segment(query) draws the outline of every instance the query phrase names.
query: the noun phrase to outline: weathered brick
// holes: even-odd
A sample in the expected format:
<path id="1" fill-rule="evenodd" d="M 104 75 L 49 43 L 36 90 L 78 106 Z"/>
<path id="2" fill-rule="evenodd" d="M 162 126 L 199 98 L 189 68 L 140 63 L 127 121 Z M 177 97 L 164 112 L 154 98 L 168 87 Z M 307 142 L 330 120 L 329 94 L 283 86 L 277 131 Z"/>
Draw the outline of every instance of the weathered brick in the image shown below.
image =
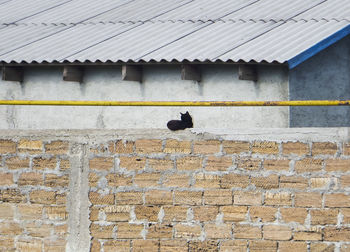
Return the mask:
<path id="1" fill-rule="evenodd" d="M 299 190 L 306 189 L 308 186 L 308 181 L 307 179 L 303 177 L 293 176 L 280 176 L 280 188 L 301 189 Z"/>
<path id="2" fill-rule="evenodd" d="M 59 162 L 59 168 L 61 171 L 65 171 L 70 169 L 70 164 L 69 160 L 65 159 L 60 159 Z"/>
<path id="3" fill-rule="evenodd" d="M 230 167 L 232 166 L 232 158 L 227 156 L 221 157 L 209 156 L 206 161 L 206 163 L 205 170 L 210 171 L 225 171 Z"/>
<path id="4" fill-rule="evenodd" d="M 108 240 L 103 243 L 103 251 L 106 252 L 116 252 L 114 251 L 123 252 L 130 252 L 130 241 L 122 241 L 112 240 Z M 99 249 L 98 251 L 100 251 Z"/>
<path id="5" fill-rule="evenodd" d="M 313 156 L 320 155 L 335 155 L 337 151 L 337 145 L 336 143 L 326 142 L 316 142 L 312 144 L 312 154 Z"/>
<path id="6" fill-rule="evenodd" d="M 326 171 L 331 172 L 333 171 L 338 172 L 346 172 L 350 170 L 350 159 L 329 159 L 327 160 L 326 161 Z"/>
<path id="7" fill-rule="evenodd" d="M 141 231 L 142 231 L 144 227 L 143 225 L 135 224 L 131 224 L 124 222 L 120 222 L 117 226 L 117 238 L 120 239 L 138 239 L 142 238 Z"/>
<path id="8" fill-rule="evenodd" d="M 26 195 L 22 194 L 20 190 L 16 189 L 2 189 L 4 190 L 0 190 L 0 201 L 5 202 L 14 203 L 18 203 L 26 201 Z"/>
<path id="9" fill-rule="evenodd" d="M 48 187 L 68 187 L 69 183 L 69 177 L 68 175 L 58 176 L 54 174 L 46 174 L 45 177 L 44 185 Z"/>
<path id="10" fill-rule="evenodd" d="M 324 240 L 327 241 L 349 241 L 350 239 L 350 228 L 346 227 L 341 228 L 333 227 L 327 227 L 327 225 L 324 229 Z"/>
<path id="11" fill-rule="evenodd" d="M 136 152 L 141 153 L 157 153 L 162 152 L 162 140 L 148 139 L 140 139 L 142 140 L 137 140 L 135 143 L 136 148 Z"/>
<path id="12" fill-rule="evenodd" d="M 15 250 L 15 243 L 13 238 L 11 237 L 0 237 L 0 251 L 3 252 L 14 252 Z"/>
<path id="13" fill-rule="evenodd" d="M 145 252 L 143 251 L 158 252 L 159 250 L 159 241 L 155 240 L 133 240 L 133 252 Z"/>
<path id="14" fill-rule="evenodd" d="M 253 226 L 244 224 L 235 224 L 234 229 L 233 227 L 234 237 L 236 239 L 261 239 L 262 237 L 262 235 L 261 228 L 257 226 Z"/>
<path id="15" fill-rule="evenodd" d="M 191 225 L 185 224 L 177 224 L 173 227 L 175 227 L 175 238 L 178 239 L 178 238 L 183 239 L 195 239 L 200 237 L 201 233 L 201 227 L 200 225 L 190 224 Z M 207 237 L 209 238 L 208 235 Z"/>
<path id="16" fill-rule="evenodd" d="M 52 191 L 39 190 L 35 190 L 35 191 L 30 192 L 29 197 L 30 195 L 30 201 L 31 203 L 44 204 L 48 205 L 53 204 L 56 202 L 56 193 Z"/>
<path id="17" fill-rule="evenodd" d="M 209 205 L 228 205 L 232 204 L 232 191 L 230 190 L 223 189 L 219 190 L 215 190 L 205 191 L 204 194 L 204 204 Z"/>
<path id="18" fill-rule="evenodd" d="M 345 188 L 350 187 L 350 175 L 342 175 L 340 179 L 341 187 L 341 188 Z"/>
<path id="19" fill-rule="evenodd" d="M 157 187 L 159 186 L 159 182 L 161 175 L 160 173 L 143 173 L 139 174 L 136 174 L 134 178 L 134 183 L 139 187 Z"/>
<path id="20" fill-rule="evenodd" d="M 210 239 L 228 239 L 232 237 L 232 224 L 218 224 L 220 225 L 214 224 L 205 224 L 204 227 L 206 233 L 206 237 Z"/>
<path id="21" fill-rule="evenodd" d="M 331 252 L 335 251 L 335 247 L 334 244 L 317 243 L 311 243 L 310 246 L 310 252 Z"/>
<path id="22" fill-rule="evenodd" d="M 120 157 L 120 167 L 123 168 L 124 168 L 130 171 L 136 171 L 144 169 L 146 164 L 146 160 L 145 158 L 137 157 Z"/>
<path id="23" fill-rule="evenodd" d="M 41 252 L 42 250 L 43 244 L 42 240 L 32 238 L 28 239 L 21 238 L 17 240 L 16 245 L 16 251 L 31 252 Z"/>
<path id="24" fill-rule="evenodd" d="M 315 178 L 310 178 L 310 184 L 311 188 L 328 189 L 326 188 L 337 186 L 339 183 L 337 178 L 325 177 L 319 177 Z"/>
<path id="25" fill-rule="evenodd" d="M 55 240 L 45 239 L 44 242 L 44 251 L 47 252 L 61 252 L 65 251 L 66 244 L 66 240 L 64 239 L 59 239 Z"/>
<path id="26" fill-rule="evenodd" d="M 66 205 L 67 203 L 67 194 L 65 193 L 58 193 L 56 196 L 56 204 L 59 205 Z"/>
<path id="27" fill-rule="evenodd" d="M 266 192 L 265 195 L 265 205 L 269 205 L 284 206 L 291 206 L 292 203 L 291 194 L 287 192 L 271 193 L 273 192 Z"/>
<path id="28" fill-rule="evenodd" d="M 3 154 L 16 153 L 16 142 L 15 142 L 11 140 L 0 140 L 0 154 Z"/>
<path id="29" fill-rule="evenodd" d="M 160 211 L 160 207 L 154 206 L 135 206 L 135 210 L 136 218 L 139 220 L 147 220 L 150 222 L 157 222 L 158 220 L 158 215 Z"/>
<path id="30" fill-rule="evenodd" d="M 292 154 L 300 156 L 309 154 L 309 148 L 308 144 L 299 142 L 285 142 L 287 143 L 282 143 L 282 147 L 283 151 L 281 152 L 285 155 L 289 155 Z"/>
<path id="31" fill-rule="evenodd" d="M 292 232 L 291 228 L 287 226 L 277 225 L 267 225 L 263 227 L 263 235 L 264 239 L 269 240 L 290 240 L 292 237 Z"/>
<path id="32" fill-rule="evenodd" d="M 203 192 L 191 191 L 175 191 L 175 195 L 174 199 L 175 201 L 175 205 L 201 205 L 202 203 L 202 198 Z"/>
<path id="33" fill-rule="evenodd" d="M 56 235 L 61 238 L 66 238 L 66 234 L 68 233 L 68 224 L 64 224 L 60 223 L 62 224 L 56 225 L 54 227 L 54 231 L 55 235 Z"/>
<path id="34" fill-rule="evenodd" d="M 256 186 L 256 188 L 269 189 L 274 189 L 279 187 L 279 177 L 276 175 L 271 175 L 266 177 L 259 176 L 261 177 L 252 177 L 250 182 Z"/>
<path id="35" fill-rule="evenodd" d="M 132 248 L 133 248 L 132 252 L 144 252 L 142 251 L 158 252 L 159 250 L 159 241 L 153 240 L 134 240 L 132 241 L 133 245 Z"/>
<path id="36" fill-rule="evenodd" d="M 349 252 L 350 250 L 350 244 L 342 244 L 340 248 L 340 252 Z"/>
<path id="37" fill-rule="evenodd" d="M 166 176 L 163 181 L 163 185 L 167 187 L 175 187 L 180 188 L 185 187 L 189 187 L 190 182 L 190 178 L 189 175 L 185 174 L 172 174 Z"/>
<path id="38" fill-rule="evenodd" d="M 234 204 L 237 205 L 253 205 L 258 206 L 256 205 L 261 205 L 262 201 L 262 196 L 261 192 L 247 191 L 248 192 L 241 191 L 238 191 L 234 192 Z"/>
<path id="39" fill-rule="evenodd" d="M 325 194 L 325 207 L 350 207 L 350 196 L 342 193 L 336 193 L 332 194 Z"/>
<path id="40" fill-rule="evenodd" d="M 220 141 L 216 140 L 207 140 L 203 141 L 195 141 L 193 145 L 193 147 L 194 153 L 205 154 L 212 154 L 220 152 Z"/>
<path id="41" fill-rule="evenodd" d="M 89 218 L 90 216 L 89 220 L 92 221 L 97 221 L 101 220 L 100 215 L 100 210 L 102 213 L 102 208 L 104 207 L 98 206 L 99 207 L 93 206 L 91 206 L 90 209 L 90 213 Z"/>
<path id="42" fill-rule="evenodd" d="M 260 240 L 262 241 L 251 241 L 249 242 L 249 246 L 250 252 L 276 252 L 277 250 L 277 242 L 273 241 L 266 241 Z"/>
<path id="43" fill-rule="evenodd" d="M 343 223 L 348 224 L 350 224 L 350 208 L 341 208 L 340 211 L 343 216 Z"/>
<path id="44" fill-rule="evenodd" d="M 173 203 L 173 199 L 172 192 L 169 191 L 153 190 L 145 193 L 145 203 L 148 205 L 168 205 Z"/>
<path id="45" fill-rule="evenodd" d="M 32 140 L 22 139 L 18 144 L 18 151 L 20 152 L 24 152 L 32 154 L 41 153 L 43 152 L 43 144 L 41 140 Z"/>
<path id="46" fill-rule="evenodd" d="M 220 248 L 220 252 L 246 252 L 247 250 L 247 241 L 243 240 L 225 240 L 227 241 L 222 241 L 221 244 Z"/>
<path id="47" fill-rule="evenodd" d="M 226 189 L 235 188 L 244 188 L 248 186 L 249 186 L 250 182 L 249 181 L 249 176 L 245 175 L 235 174 L 225 174 L 227 175 L 223 175 L 221 179 L 221 188 L 228 188 Z"/>
<path id="48" fill-rule="evenodd" d="M 130 141 L 118 140 L 114 142 L 114 141 L 109 142 L 108 147 L 108 148 L 111 153 L 128 154 L 133 152 L 134 144 L 134 142 Z"/>
<path id="49" fill-rule="evenodd" d="M 181 221 L 185 221 L 187 218 L 187 213 L 188 209 L 187 207 L 179 206 L 165 206 L 163 207 L 164 213 L 163 222 L 170 222 L 177 221 L 177 222 Z"/>
<path id="50" fill-rule="evenodd" d="M 223 144 L 223 151 L 227 154 L 239 154 L 245 152 L 249 152 L 250 146 L 249 142 L 241 141 L 223 141 L 222 146 Z"/>
<path id="51" fill-rule="evenodd" d="M 146 236 L 147 239 L 155 239 L 168 238 L 172 238 L 173 234 L 173 230 L 172 225 L 162 224 L 151 224 L 148 229 L 148 232 Z"/>
<path id="52" fill-rule="evenodd" d="M 66 209 L 66 206 L 50 206 L 43 208 L 45 209 L 45 213 L 48 219 L 51 220 L 60 220 L 62 221 L 67 219 L 68 217 L 68 213 Z"/>
<path id="53" fill-rule="evenodd" d="M 204 241 L 190 241 L 188 245 L 188 252 L 198 252 L 202 251 L 209 252 L 218 252 L 218 241 L 216 240 L 208 240 Z"/>
<path id="54" fill-rule="evenodd" d="M 0 186 L 9 186 L 13 184 L 14 184 L 13 178 L 13 174 L 12 173 L 8 173 L 0 172 Z"/>
<path id="55" fill-rule="evenodd" d="M 1 222 L 0 225 L 0 231 L 1 235 L 3 235 L 14 236 L 22 234 L 23 230 L 23 228 L 18 224 L 20 223 L 12 222 Z"/>
<path id="56" fill-rule="evenodd" d="M 322 240 L 322 232 L 321 230 L 319 231 L 304 231 L 294 232 L 293 239 L 297 241 L 317 241 Z"/>
<path id="57" fill-rule="evenodd" d="M 280 212 L 282 216 L 283 221 L 288 223 L 289 222 L 297 222 L 303 225 L 307 216 L 307 209 L 303 208 L 280 208 Z"/>
<path id="58" fill-rule="evenodd" d="M 91 224 L 90 227 L 90 231 L 92 238 L 99 239 L 109 239 L 113 238 L 113 233 L 114 225 L 101 226 L 97 224 Z"/>
<path id="59" fill-rule="evenodd" d="M 25 225 L 25 229 L 28 234 L 33 237 L 38 237 L 43 238 L 49 236 L 53 231 L 53 225 L 51 224 L 43 224 L 33 223 L 29 223 Z"/>
<path id="60" fill-rule="evenodd" d="M 37 185 L 35 186 L 43 185 L 44 179 L 43 180 L 43 175 L 40 173 L 33 172 L 29 172 L 27 173 L 21 173 L 19 178 L 18 180 L 18 184 L 19 186 L 32 185 Z"/>
<path id="61" fill-rule="evenodd" d="M 128 176 L 123 174 L 118 174 L 110 173 L 106 175 L 107 183 L 108 181 L 108 186 L 112 187 L 127 186 L 131 186 L 132 184 L 132 176 Z"/>
<path id="62" fill-rule="evenodd" d="M 220 188 L 221 177 L 217 175 L 208 174 L 200 173 L 199 173 L 194 175 L 195 181 L 194 187 L 199 188 Z"/>
<path id="63" fill-rule="evenodd" d="M 33 169 L 40 170 L 48 169 L 53 170 L 56 168 L 57 163 L 57 159 L 55 157 L 51 158 L 46 158 L 38 157 L 33 159 Z"/>
<path id="64" fill-rule="evenodd" d="M 51 154 L 59 154 L 57 155 L 63 154 L 67 154 L 69 150 L 69 142 L 65 141 L 53 141 L 50 143 L 45 144 L 45 152 Z"/>
<path id="65" fill-rule="evenodd" d="M 89 161 L 89 165 L 90 169 L 95 170 L 105 171 L 109 171 L 113 168 L 114 164 L 114 159 L 110 157 L 97 157 L 90 160 Z"/>
<path id="66" fill-rule="evenodd" d="M 296 161 L 295 166 L 295 170 L 297 173 L 314 172 L 322 171 L 322 168 L 323 160 L 319 159 L 305 158 L 305 159 L 298 161 Z"/>
<path id="67" fill-rule="evenodd" d="M 250 218 L 254 221 L 261 219 L 262 222 L 273 222 L 276 218 L 275 216 L 277 212 L 278 208 L 263 206 L 251 206 L 249 212 Z"/>
<path id="68" fill-rule="evenodd" d="M 322 195 L 319 193 L 308 192 L 304 193 L 295 193 L 295 206 L 298 207 L 321 207 L 322 205 Z"/>
<path id="69" fill-rule="evenodd" d="M 148 168 L 157 171 L 163 171 L 170 170 L 174 168 L 174 161 L 166 158 L 167 159 L 157 159 L 153 158 L 149 159 L 148 160 Z"/>
<path id="70" fill-rule="evenodd" d="M 90 192 L 89 194 L 89 198 L 90 202 L 94 205 L 113 205 L 115 200 L 114 194 L 111 194 L 103 195 L 96 192 Z"/>
<path id="71" fill-rule="evenodd" d="M 252 153 L 267 154 L 278 154 L 279 152 L 279 148 L 278 143 L 274 142 L 266 141 L 255 141 L 252 145 Z"/>
<path id="72" fill-rule="evenodd" d="M 176 165 L 178 170 L 195 170 L 202 169 L 203 164 L 202 166 L 203 161 L 202 158 L 198 157 L 186 156 L 188 157 L 178 158 L 176 161 Z"/>
<path id="73" fill-rule="evenodd" d="M 128 206 L 120 205 L 122 206 L 117 205 L 113 205 L 111 206 L 103 207 L 102 210 L 104 213 L 106 217 L 106 221 L 117 221 L 119 222 L 128 221 L 130 217 L 131 207 L 132 206 Z M 98 211 L 97 214 L 98 216 Z"/>
<path id="74" fill-rule="evenodd" d="M 311 209 L 310 211 L 311 217 L 311 224 L 314 225 L 324 225 L 337 224 L 337 222 L 338 210 L 334 209 L 329 209 L 315 210 Z"/>
<path id="75" fill-rule="evenodd" d="M 91 243 L 90 252 L 100 252 L 101 250 L 101 244 L 99 240 L 97 239 L 92 239 L 90 245 Z"/>
<path id="76" fill-rule="evenodd" d="M 116 203 L 119 205 L 138 205 L 143 204 L 142 193 L 143 192 L 118 192 L 116 195 Z"/>
<path id="77" fill-rule="evenodd" d="M 89 186 L 92 187 L 97 187 L 98 183 L 98 181 L 99 181 L 101 177 L 97 174 L 93 172 L 90 172 L 88 178 L 89 182 Z M 109 175 L 111 175 L 110 173 Z"/>
<path id="78" fill-rule="evenodd" d="M 18 211 L 21 217 L 21 220 L 38 220 L 42 219 L 43 213 L 43 207 L 42 205 L 32 204 L 20 204 L 17 206 L 18 210 Z"/>
<path id="79" fill-rule="evenodd" d="M 224 207 L 220 207 L 220 211 L 223 215 L 223 220 L 225 221 L 234 222 L 238 222 L 243 221 L 246 219 L 246 215 L 248 211 L 248 207 L 244 206 L 222 206 Z"/>
<path id="80" fill-rule="evenodd" d="M 344 143 L 343 146 L 343 154 L 346 155 L 350 155 L 350 143 Z"/>
<path id="81" fill-rule="evenodd" d="M 286 159 L 267 159 L 263 161 L 263 166 L 265 170 L 280 171 L 288 171 L 290 168 L 290 164 L 289 166 L 290 161 Z"/>
<path id="82" fill-rule="evenodd" d="M 180 153 L 189 154 L 192 152 L 191 147 L 192 143 L 189 141 L 179 141 L 174 139 L 170 139 L 166 141 L 166 144 L 164 150 L 165 153 Z"/>
<path id="83" fill-rule="evenodd" d="M 262 165 L 262 160 L 257 158 L 241 158 L 237 160 L 237 165 L 238 169 L 243 169 L 251 171 L 256 171 L 260 169 Z"/>
<path id="84" fill-rule="evenodd" d="M 14 169 L 24 169 L 29 168 L 29 162 L 30 162 L 29 158 L 21 158 L 17 156 L 14 157 L 6 158 L 5 163 L 8 168 L 9 169 L 13 170 Z"/>
<path id="85" fill-rule="evenodd" d="M 285 241 L 280 241 L 279 244 L 279 252 L 296 252 L 294 251 L 303 252 L 307 252 L 307 244 L 306 242 L 290 241 L 291 242 Z"/>
<path id="86" fill-rule="evenodd" d="M 0 206 L 0 219 L 12 219 L 14 216 L 14 211 L 13 204 L 1 203 Z"/>
<path id="87" fill-rule="evenodd" d="M 214 206 L 197 206 L 199 207 L 194 207 L 193 210 L 194 220 L 202 222 L 215 221 L 219 211 L 218 207 Z"/>
<path id="88" fill-rule="evenodd" d="M 161 240 L 160 243 L 160 251 L 175 252 L 188 252 L 187 243 L 187 241 L 185 240 Z"/>

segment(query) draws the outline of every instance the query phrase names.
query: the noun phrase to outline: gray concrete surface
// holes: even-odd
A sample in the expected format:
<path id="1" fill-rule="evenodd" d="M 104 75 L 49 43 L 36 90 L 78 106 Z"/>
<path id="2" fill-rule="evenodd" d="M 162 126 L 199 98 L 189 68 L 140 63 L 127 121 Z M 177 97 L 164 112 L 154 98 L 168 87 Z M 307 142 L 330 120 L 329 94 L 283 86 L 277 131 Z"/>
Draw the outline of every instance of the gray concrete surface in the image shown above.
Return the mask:
<path id="1" fill-rule="evenodd" d="M 350 37 L 347 37 L 326 49 L 290 71 L 289 83 L 290 95 L 290 100 L 350 100 Z M 345 107 L 290 107 L 290 127 L 344 127 L 350 125 L 350 106 Z"/>
<path id="2" fill-rule="evenodd" d="M 30 67 L 25 69 L 23 84 L 14 82 L 0 81 L 0 99 L 55 100 L 140 100 L 144 101 L 157 100 L 177 101 L 186 100 L 192 101 L 207 100 L 288 100 L 288 77 L 286 68 L 275 66 L 260 66 L 258 70 L 260 79 L 256 82 L 238 79 L 238 67 L 234 65 L 202 65 L 202 82 L 181 80 L 180 65 L 155 65 L 144 67 L 143 83 L 121 81 L 121 70 L 119 66 L 113 67 L 89 67 L 85 69 L 84 83 L 62 82 L 62 69 L 58 67 Z M 180 118 L 180 112 L 189 111 L 193 117 L 195 127 L 208 128 L 283 127 L 288 127 L 288 107 L 282 107 L 240 107 L 236 108 L 212 107 L 115 107 L 90 107 L 0 106 L 0 129 L 102 129 L 121 128 L 166 128 L 167 121 Z"/>

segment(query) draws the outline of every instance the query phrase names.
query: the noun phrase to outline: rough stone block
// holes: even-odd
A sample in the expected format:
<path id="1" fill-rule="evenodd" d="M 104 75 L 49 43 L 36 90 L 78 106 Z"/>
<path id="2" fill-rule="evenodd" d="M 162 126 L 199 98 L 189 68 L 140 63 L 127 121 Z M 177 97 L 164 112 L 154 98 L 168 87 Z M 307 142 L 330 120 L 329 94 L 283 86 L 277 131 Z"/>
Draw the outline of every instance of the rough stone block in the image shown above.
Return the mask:
<path id="1" fill-rule="evenodd" d="M 316 142 L 312 144 L 312 154 L 313 156 L 320 155 L 335 155 L 337 152 L 337 145 L 336 143 L 326 142 Z"/>
<path id="2" fill-rule="evenodd" d="M 292 232 L 291 228 L 287 226 L 277 225 L 267 225 L 263 227 L 263 235 L 264 239 L 269 240 L 290 240 L 292 237 Z"/>
<path id="3" fill-rule="evenodd" d="M 284 155 L 288 155 L 292 154 L 300 156 L 309 154 L 309 148 L 308 144 L 299 142 L 287 142 L 282 144 L 282 152 Z"/>
<path id="4" fill-rule="evenodd" d="M 319 209 L 322 205 L 322 196 L 320 193 L 312 192 L 307 192 L 303 193 L 295 193 L 295 206 L 298 207 L 319 207 Z"/>
<path id="5" fill-rule="evenodd" d="M 252 145 L 252 153 L 265 154 L 278 154 L 279 152 L 279 144 L 275 142 L 265 141 L 255 141 Z"/>
<path id="6" fill-rule="evenodd" d="M 223 189 L 219 190 L 215 190 L 205 191 L 204 194 L 204 204 L 207 205 L 231 205 L 232 203 L 232 191 L 230 190 Z"/>
<path id="7" fill-rule="evenodd" d="M 206 161 L 205 171 L 226 171 L 228 168 L 232 166 L 232 158 L 227 156 L 221 157 L 209 156 Z"/>
<path id="8" fill-rule="evenodd" d="M 16 142 L 15 142 L 11 140 L 0 140 L 0 154 L 3 154 L 16 153 Z"/>
<path id="9" fill-rule="evenodd" d="M 201 226 L 192 224 L 191 225 L 183 224 L 177 224 L 173 227 L 175 227 L 175 239 L 197 239 L 200 237 L 201 233 Z M 209 238 L 208 235 L 207 237 Z"/>
<path id="10" fill-rule="evenodd" d="M 287 223 L 290 222 L 296 222 L 302 224 L 304 224 L 305 220 L 307 216 L 307 209 L 305 208 L 280 208 L 280 211 L 283 221 Z"/>
<path id="11" fill-rule="evenodd" d="M 90 160 L 89 161 L 89 165 L 90 169 L 94 170 L 105 171 L 111 171 L 111 170 L 114 166 L 114 159 L 111 157 L 96 157 L 98 158 L 94 158 Z"/>
<path id="12" fill-rule="evenodd" d="M 17 169 L 24 169 L 29 168 L 29 162 L 30 162 L 29 158 L 21 158 L 17 156 L 14 157 L 6 158 L 5 163 L 8 168 L 8 169 L 12 170 Z"/>
<path id="13" fill-rule="evenodd" d="M 257 191 L 238 191 L 234 192 L 234 204 L 237 205 L 249 205 L 254 206 L 261 205 L 262 203 L 262 193 Z"/>
<path id="14" fill-rule="evenodd" d="M 142 192 L 118 192 L 116 195 L 116 201 L 117 205 L 138 205 L 143 204 Z"/>
<path id="15" fill-rule="evenodd" d="M 284 159 L 265 159 L 263 163 L 263 167 L 265 170 L 272 171 L 289 171 L 290 167 L 290 160 Z"/>
<path id="16" fill-rule="evenodd" d="M 162 140 L 148 139 L 140 139 L 142 140 L 137 140 L 135 143 L 136 148 L 136 152 L 144 154 L 153 153 L 157 153 L 162 152 Z"/>
<path id="17" fill-rule="evenodd" d="M 178 158 L 176 161 L 177 170 L 193 170 L 191 171 L 202 169 L 203 163 L 202 165 L 203 161 L 202 158 L 199 157 L 187 156 L 188 157 Z"/>
<path id="18" fill-rule="evenodd" d="M 223 144 L 223 151 L 227 154 L 238 154 L 246 152 L 249 152 L 250 148 L 250 144 L 249 142 L 241 141 L 223 141 L 222 146 Z"/>
<path id="19" fill-rule="evenodd" d="M 212 154 L 220 152 L 220 141 L 216 140 L 207 140 L 203 141 L 195 141 L 193 144 L 193 149 L 194 153 L 203 154 Z"/>
<path id="20" fill-rule="evenodd" d="M 123 168 L 124 168 L 130 171 L 136 171 L 144 169 L 146 164 L 146 159 L 141 157 L 120 157 L 120 167 Z"/>
<path id="21" fill-rule="evenodd" d="M 232 224 L 219 224 L 221 225 L 213 224 L 205 224 L 204 227 L 204 229 L 206 233 L 206 237 L 210 239 L 228 239 L 232 238 Z"/>
<path id="22" fill-rule="evenodd" d="M 191 145 L 192 147 L 192 143 L 189 141 L 179 141 L 174 139 L 170 139 L 166 141 L 166 144 L 164 150 L 165 153 L 178 153 L 189 154 L 192 152 Z"/>
<path id="23" fill-rule="evenodd" d="M 261 239 L 262 237 L 262 235 L 261 228 L 257 226 L 253 226 L 244 224 L 235 224 L 233 230 L 235 239 Z"/>
<path id="24" fill-rule="evenodd" d="M 202 203 L 202 198 L 203 192 L 191 191 L 175 191 L 175 198 L 174 196 L 175 201 L 175 205 L 185 205 L 183 206 L 190 205 L 201 205 Z"/>
<path id="25" fill-rule="evenodd" d="M 220 207 L 220 211 L 223 215 L 223 220 L 225 221 L 234 222 L 238 222 L 243 221 L 246 219 L 246 215 L 248 211 L 248 207 L 244 206 L 222 206 L 224 207 Z"/>
<path id="26" fill-rule="evenodd" d="M 33 140 L 23 139 L 19 141 L 18 146 L 18 151 L 21 152 L 25 152 L 31 154 L 35 154 L 42 153 L 43 151 L 43 142 L 40 140 Z"/>
<path id="27" fill-rule="evenodd" d="M 89 198 L 90 202 L 94 205 L 113 205 L 115 202 L 115 198 L 114 194 L 111 194 L 103 195 L 96 192 L 90 192 L 89 194 Z"/>
<path id="28" fill-rule="evenodd" d="M 263 222 L 273 222 L 276 218 L 275 216 L 277 212 L 278 208 L 263 206 L 251 206 L 249 211 L 250 217 L 253 221 L 255 221 L 259 219 Z"/>
<path id="29" fill-rule="evenodd" d="M 69 150 L 69 142 L 65 141 L 52 141 L 52 142 L 45 144 L 45 152 L 51 154 L 60 155 L 64 154 L 68 154 Z"/>

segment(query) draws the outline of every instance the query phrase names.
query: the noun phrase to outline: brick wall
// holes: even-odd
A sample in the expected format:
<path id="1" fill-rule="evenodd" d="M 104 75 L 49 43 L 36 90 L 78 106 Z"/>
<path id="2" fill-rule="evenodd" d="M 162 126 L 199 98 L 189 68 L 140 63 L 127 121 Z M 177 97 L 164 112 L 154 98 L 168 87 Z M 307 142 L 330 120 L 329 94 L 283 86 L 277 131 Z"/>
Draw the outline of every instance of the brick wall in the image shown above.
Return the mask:
<path id="1" fill-rule="evenodd" d="M 4 251 L 89 251 L 157 251 L 249 251 L 350 251 L 350 145 L 347 129 L 310 130 L 286 129 L 268 135 L 263 132 L 253 132 L 245 134 L 197 134 L 187 131 L 174 134 L 167 131 L 136 131 L 120 132 L 106 131 L 26 132 L 1 135 L 0 146 L 1 160 L 0 177 L 0 248 Z"/>

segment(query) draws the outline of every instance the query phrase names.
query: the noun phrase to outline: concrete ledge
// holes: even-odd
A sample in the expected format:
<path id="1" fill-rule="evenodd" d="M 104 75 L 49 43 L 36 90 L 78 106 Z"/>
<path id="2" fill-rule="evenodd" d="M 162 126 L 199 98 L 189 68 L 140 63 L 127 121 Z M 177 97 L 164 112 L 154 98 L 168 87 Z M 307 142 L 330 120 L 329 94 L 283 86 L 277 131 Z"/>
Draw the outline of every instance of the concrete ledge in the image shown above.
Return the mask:
<path id="1" fill-rule="evenodd" d="M 245 129 L 203 129 L 197 128 L 174 132 L 164 129 L 125 129 L 105 130 L 101 129 L 81 130 L 0 130 L 0 137 L 4 138 L 19 139 L 24 137 L 35 138 L 49 138 L 50 140 L 61 139 L 69 139 L 81 142 L 99 141 L 108 138 L 114 139 L 119 138 L 126 138 L 131 140 L 145 138 L 156 138 L 161 139 L 168 138 L 181 140 L 186 139 L 190 140 L 197 139 L 197 140 L 204 139 L 241 140 L 249 141 L 254 140 L 287 141 L 350 141 L 349 134 L 350 128 L 345 127 L 343 128 L 267 128 Z"/>

